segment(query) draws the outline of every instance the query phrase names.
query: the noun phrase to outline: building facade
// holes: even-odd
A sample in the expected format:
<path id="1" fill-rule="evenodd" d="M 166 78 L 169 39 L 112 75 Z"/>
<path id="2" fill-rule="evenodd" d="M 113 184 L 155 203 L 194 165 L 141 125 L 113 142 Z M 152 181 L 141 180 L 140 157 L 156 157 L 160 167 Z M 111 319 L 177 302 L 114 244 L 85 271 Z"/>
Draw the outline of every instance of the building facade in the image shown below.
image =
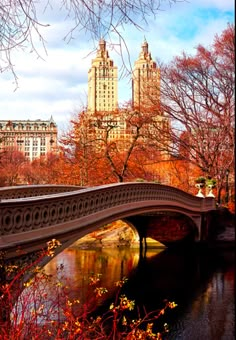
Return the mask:
<path id="1" fill-rule="evenodd" d="M 141 51 L 138 58 L 135 62 L 133 71 L 132 84 L 132 103 L 134 108 L 147 111 L 159 106 L 160 98 L 160 71 L 157 67 L 156 63 L 152 58 L 147 41 L 145 40 L 141 47 Z"/>
<path id="2" fill-rule="evenodd" d="M 106 42 L 101 38 L 97 52 L 96 58 L 92 60 L 92 64 L 89 70 L 88 75 L 88 107 L 87 109 L 88 113 L 103 112 L 112 112 L 118 109 L 118 70 L 113 61 L 109 56 L 109 54 L 106 48 Z"/>
<path id="3" fill-rule="evenodd" d="M 31 161 L 42 156 L 46 156 L 46 154 L 51 152 L 55 152 L 57 148 L 57 126 L 55 122 L 52 117 L 48 120 L 0 120 L 0 151 L 9 149 L 13 150 L 17 150 L 23 153 L 26 158 Z"/>
<path id="4" fill-rule="evenodd" d="M 135 61 L 134 66 L 132 80 L 132 103 L 133 109 L 142 112 L 143 116 L 147 115 L 150 119 L 151 123 L 146 126 L 147 133 L 144 132 L 144 135 L 150 135 L 154 136 L 156 149 L 158 149 L 160 158 L 166 160 L 170 157 L 167 152 L 169 141 L 169 133 L 170 125 L 169 120 L 161 109 L 160 104 L 160 70 L 157 66 L 156 62 L 152 59 L 151 53 L 149 50 L 149 45 L 145 39 L 141 47 L 141 51 L 137 60 Z"/>
<path id="5" fill-rule="evenodd" d="M 126 110 L 122 109 L 118 109 L 118 70 L 113 61 L 109 56 L 106 46 L 106 42 L 101 38 L 97 51 L 96 58 L 92 60 L 92 65 L 88 72 L 88 105 L 86 115 L 91 123 L 91 131 L 96 137 L 97 143 L 96 147 L 100 148 L 100 141 L 104 140 L 108 135 L 109 130 L 109 141 L 115 141 L 120 151 L 125 151 L 129 143 L 133 136 L 132 129 L 129 118 L 132 116 L 132 111 L 139 110 L 142 116 L 149 115 L 149 121 L 154 123 L 146 124 L 145 128 L 148 129 L 147 136 L 153 130 L 157 131 L 156 127 L 158 125 L 162 134 L 162 141 L 164 136 L 164 131 L 168 132 L 169 126 L 169 121 L 160 111 L 160 71 L 156 63 L 153 59 L 149 50 L 146 39 L 141 46 L 141 51 L 137 60 L 135 61 L 132 78 L 132 106 Z"/>

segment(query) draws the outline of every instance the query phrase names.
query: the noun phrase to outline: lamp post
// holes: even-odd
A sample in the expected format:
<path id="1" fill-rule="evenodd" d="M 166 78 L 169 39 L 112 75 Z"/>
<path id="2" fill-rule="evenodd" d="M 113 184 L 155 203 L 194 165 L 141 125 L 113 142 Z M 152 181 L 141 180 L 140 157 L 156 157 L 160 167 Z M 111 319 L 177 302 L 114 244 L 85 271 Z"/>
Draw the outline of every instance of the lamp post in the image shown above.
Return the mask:
<path id="1" fill-rule="evenodd" d="M 228 205 L 229 199 L 229 172 L 230 172 L 228 168 L 226 171 L 226 190 L 225 201 L 226 205 Z"/>

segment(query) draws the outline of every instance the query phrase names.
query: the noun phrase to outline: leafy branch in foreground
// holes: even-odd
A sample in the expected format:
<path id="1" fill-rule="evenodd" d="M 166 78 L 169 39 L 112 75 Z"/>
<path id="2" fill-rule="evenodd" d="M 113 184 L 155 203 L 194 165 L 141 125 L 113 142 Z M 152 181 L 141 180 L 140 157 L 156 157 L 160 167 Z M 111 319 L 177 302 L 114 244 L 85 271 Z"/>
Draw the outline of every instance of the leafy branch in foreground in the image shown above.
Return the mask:
<path id="1" fill-rule="evenodd" d="M 23 279 L 26 272 L 26 268 L 18 268 L 18 272 L 9 284 L 1 284 L 0 289 L 0 309 L 8 308 L 8 319 L 1 320 L 0 337 L 1 340 L 13 339 L 36 339 L 41 340 L 58 339 L 109 339 L 114 340 L 125 339 L 129 340 L 140 339 L 162 339 L 162 334 L 168 331 L 168 325 L 165 323 L 161 332 L 154 332 L 155 322 L 169 309 L 175 308 L 177 305 L 173 302 L 166 301 L 161 309 L 152 312 L 146 313 L 142 316 L 138 312 L 138 318 L 134 319 L 132 312 L 135 308 L 135 301 L 129 299 L 126 295 L 121 292 L 122 288 L 127 281 L 126 277 L 114 283 L 117 289 L 114 300 L 106 311 L 99 315 L 97 308 L 100 303 L 102 298 L 107 294 L 108 290 L 100 285 L 101 278 L 101 274 L 93 274 L 89 277 L 86 297 L 79 299 L 70 284 L 67 278 L 63 275 L 64 265 L 58 265 L 56 275 L 49 275 L 45 273 L 44 269 L 37 266 L 36 262 L 29 267 L 27 265 L 27 271 L 33 270 L 34 276 L 28 279 L 24 284 L 14 285 L 13 284 Z M 52 240 L 47 244 L 48 248 L 40 254 L 40 259 L 45 256 L 53 256 L 55 249 L 61 244 L 56 240 Z M 16 286 L 19 291 L 15 291 Z M 6 268 L 7 273 L 9 268 Z"/>

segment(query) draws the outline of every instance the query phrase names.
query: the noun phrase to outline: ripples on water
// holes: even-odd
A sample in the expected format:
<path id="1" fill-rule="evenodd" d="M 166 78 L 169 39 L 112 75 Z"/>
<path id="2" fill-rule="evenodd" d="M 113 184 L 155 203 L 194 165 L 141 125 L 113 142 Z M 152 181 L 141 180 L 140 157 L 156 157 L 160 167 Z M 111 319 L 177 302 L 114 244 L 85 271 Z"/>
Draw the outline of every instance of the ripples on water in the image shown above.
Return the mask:
<path id="1" fill-rule="evenodd" d="M 211 340 L 235 340 L 235 290 L 234 286 L 235 280 L 235 268 L 234 251 L 221 251 L 210 254 L 205 254 L 199 259 L 203 262 L 199 267 L 199 281 L 193 292 L 192 297 L 183 303 L 182 312 L 172 324 L 171 331 L 165 338 L 175 340 L 179 339 L 190 340 L 198 340 L 202 339 Z"/>

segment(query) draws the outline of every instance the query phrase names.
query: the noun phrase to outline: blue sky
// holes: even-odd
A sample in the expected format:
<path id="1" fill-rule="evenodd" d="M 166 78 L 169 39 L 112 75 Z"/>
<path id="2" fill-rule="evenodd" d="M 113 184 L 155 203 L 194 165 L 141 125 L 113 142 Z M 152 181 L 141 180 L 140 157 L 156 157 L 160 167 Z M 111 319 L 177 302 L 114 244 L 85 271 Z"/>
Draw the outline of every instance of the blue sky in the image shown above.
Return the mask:
<path id="1" fill-rule="evenodd" d="M 18 51 L 14 53 L 13 58 L 19 85 L 17 89 L 11 73 L 0 73 L 0 119 L 49 119 L 51 114 L 58 125 L 60 131 L 67 130 L 70 119 L 86 104 L 87 96 L 87 73 L 93 59 L 97 42 L 90 39 L 83 33 L 76 33 L 73 40 L 68 43 L 63 39 L 70 26 L 70 22 L 65 20 L 61 13 L 54 10 L 44 13 L 43 19 L 46 23 L 50 23 L 50 27 L 43 28 L 41 32 L 46 39 L 47 54 L 40 44 L 37 48 L 40 58 L 28 51 Z M 130 26 L 125 26 L 122 34 L 129 49 L 129 56 L 132 67 L 138 57 L 144 37 L 148 41 L 153 60 L 158 59 L 163 62 L 167 62 L 184 51 L 194 55 L 196 46 L 200 43 L 207 47 L 212 43 L 215 35 L 221 34 L 229 22 L 234 22 L 235 9 L 233 0 L 193 0 L 176 3 L 170 7 L 166 4 L 163 10 L 159 12 L 155 19 L 150 17 L 148 21 L 149 25 L 141 32 Z M 131 89 L 130 76 L 124 76 L 119 48 L 110 47 L 109 52 L 110 56 L 118 67 L 120 76 L 119 85 L 119 104 L 131 99 Z M 128 61 L 128 55 L 123 45 L 123 57 Z"/>

